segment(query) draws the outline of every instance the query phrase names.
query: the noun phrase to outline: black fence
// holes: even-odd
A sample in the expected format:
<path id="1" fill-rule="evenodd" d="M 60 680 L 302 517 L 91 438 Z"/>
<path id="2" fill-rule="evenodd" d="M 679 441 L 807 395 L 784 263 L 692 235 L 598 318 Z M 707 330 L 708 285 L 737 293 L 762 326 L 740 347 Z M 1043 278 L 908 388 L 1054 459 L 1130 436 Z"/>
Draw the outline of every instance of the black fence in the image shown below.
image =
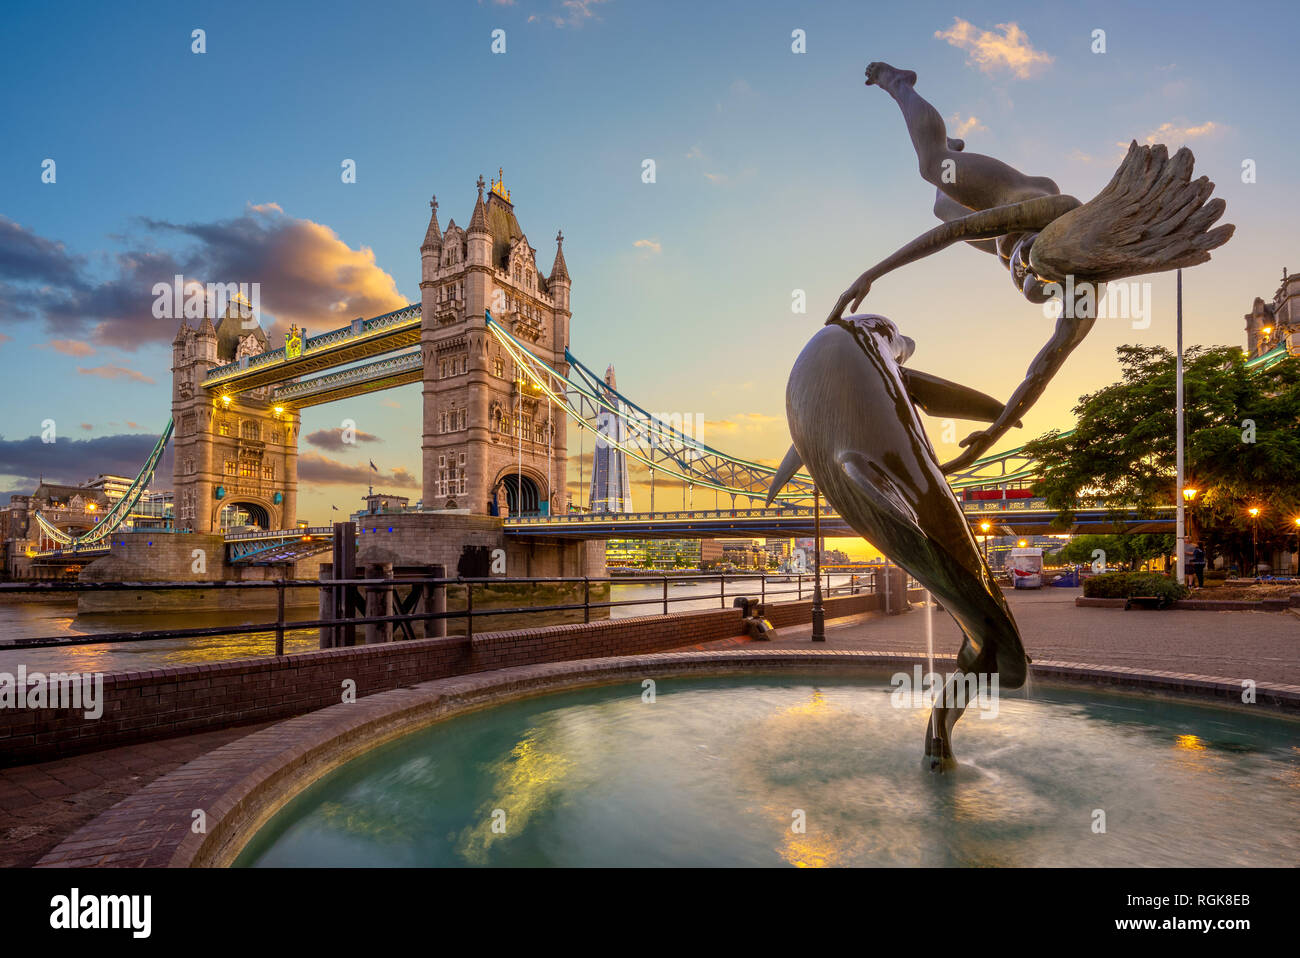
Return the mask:
<path id="1" fill-rule="evenodd" d="M 668 616 L 673 603 L 696 602 L 711 598 L 698 592 L 676 596 L 669 591 L 673 585 L 718 582 L 719 608 L 728 608 L 728 600 L 743 596 L 764 603 L 784 596 L 798 600 L 813 597 L 815 576 L 803 574 L 726 573 L 720 574 L 614 576 L 610 577 L 417 577 L 188 582 L 56 582 L 0 584 L 0 597 L 69 593 L 276 590 L 276 620 L 233 626 L 111 632 L 24 638 L 0 638 L 0 651 L 188 638 L 198 638 L 274 632 L 274 655 L 284 655 L 285 632 L 321 628 L 339 636 L 331 645 L 356 645 L 355 626 L 377 626 L 385 641 L 416 637 L 413 623 L 436 622 L 435 635 L 445 635 L 446 620 L 464 620 L 466 636 L 473 637 L 475 618 L 486 616 L 527 615 L 583 610 L 583 622 L 590 622 L 592 610 L 652 605 Z M 475 587 L 514 585 L 582 584 L 583 601 L 501 608 L 475 606 Z M 287 591 L 304 588 L 322 589 L 321 608 L 370 609 L 370 597 L 378 596 L 385 607 L 397 606 L 401 611 L 394 614 L 329 615 L 303 621 L 285 621 Z M 824 574 L 823 596 L 875 593 L 878 569 L 858 573 L 836 573 L 849 576 L 849 581 L 832 586 L 832 573 Z M 653 598 L 591 600 L 592 585 L 653 584 L 661 586 L 661 594 Z M 445 590 L 449 585 L 465 588 L 466 608 L 452 611 L 445 608 Z M 728 591 L 728 584 L 749 583 L 749 589 Z M 426 604 L 415 601 L 416 590 L 433 600 Z M 411 590 L 404 599 L 400 594 L 401 588 Z M 436 608 L 440 593 L 442 608 Z"/>

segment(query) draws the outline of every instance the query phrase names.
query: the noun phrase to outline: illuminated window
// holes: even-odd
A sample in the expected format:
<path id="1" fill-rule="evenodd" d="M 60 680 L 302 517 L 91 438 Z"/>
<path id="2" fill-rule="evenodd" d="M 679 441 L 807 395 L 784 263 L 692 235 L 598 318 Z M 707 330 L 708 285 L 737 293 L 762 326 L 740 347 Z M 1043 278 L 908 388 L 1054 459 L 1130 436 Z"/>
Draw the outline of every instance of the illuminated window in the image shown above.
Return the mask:
<path id="1" fill-rule="evenodd" d="M 501 378 L 504 376 L 504 372 L 503 361 L 499 358 L 494 359 L 493 372 L 496 377 Z"/>

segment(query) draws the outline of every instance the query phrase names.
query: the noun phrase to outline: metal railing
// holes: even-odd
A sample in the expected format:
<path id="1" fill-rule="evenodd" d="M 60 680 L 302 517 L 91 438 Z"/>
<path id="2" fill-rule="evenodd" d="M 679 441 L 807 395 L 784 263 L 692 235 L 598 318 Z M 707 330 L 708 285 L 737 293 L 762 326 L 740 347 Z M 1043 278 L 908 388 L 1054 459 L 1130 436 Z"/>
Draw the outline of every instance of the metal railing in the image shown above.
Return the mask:
<path id="1" fill-rule="evenodd" d="M 667 616 L 673 603 L 709 601 L 713 594 L 672 595 L 669 588 L 676 583 L 718 583 L 719 608 L 728 608 L 728 599 L 754 596 L 755 589 L 727 591 L 729 583 L 756 582 L 759 603 L 766 604 L 773 598 L 792 596 L 796 602 L 812 598 L 814 577 L 810 574 L 770 575 L 761 573 L 620 576 L 614 577 L 409 577 L 388 578 L 182 582 L 76 582 L 0 583 L 0 596 L 128 592 L 175 592 L 217 590 L 276 590 L 275 620 L 230 626 L 94 633 L 39 637 L 0 638 L 0 651 L 188 638 L 203 638 L 273 632 L 275 656 L 284 655 L 285 632 L 325 628 L 341 630 L 350 626 L 399 625 L 444 620 L 464 620 L 466 637 L 473 639 L 475 618 L 583 611 L 583 622 L 590 622 L 593 610 L 653 605 Z M 393 594 L 398 589 L 411 586 L 464 587 L 466 608 L 439 612 L 415 611 L 389 615 L 285 620 L 286 599 L 290 589 L 331 590 L 350 587 Z M 511 607 L 475 607 L 475 587 L 485 587 L 581 584 L 583 601 Z M 854 573 L 826 573 L 823 596 L 875 593 L 877 569 Z M 592 601 L 592 585 L 656 584 L 662 588 L 658 596 Z M 847 583 L 832 584 L 832 576 L 850 575 Z M 390 638 L 381 641 L 403 641 L 393 629 Z M 773 585 L 793 586 L 781 590 Z"/>

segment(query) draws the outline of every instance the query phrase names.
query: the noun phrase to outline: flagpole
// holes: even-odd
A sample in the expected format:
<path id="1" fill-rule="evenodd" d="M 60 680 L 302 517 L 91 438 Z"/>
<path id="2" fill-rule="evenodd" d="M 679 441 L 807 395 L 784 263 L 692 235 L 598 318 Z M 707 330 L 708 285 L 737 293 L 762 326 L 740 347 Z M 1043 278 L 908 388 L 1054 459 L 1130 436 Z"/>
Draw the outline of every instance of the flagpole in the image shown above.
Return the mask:
<path id="1" fill-rule="evenodd" d="M 1184 416 L 1183 318 L 1182 313 L 1182 276 L 1179 268 L 1176 281 L 1176 480 L 1175 498 L 1176 510 L 1176 579 L 1181 584 L 1186 585 L 1186 555 L 1185 510 L 1183 490 L 1185 478 Z"/>

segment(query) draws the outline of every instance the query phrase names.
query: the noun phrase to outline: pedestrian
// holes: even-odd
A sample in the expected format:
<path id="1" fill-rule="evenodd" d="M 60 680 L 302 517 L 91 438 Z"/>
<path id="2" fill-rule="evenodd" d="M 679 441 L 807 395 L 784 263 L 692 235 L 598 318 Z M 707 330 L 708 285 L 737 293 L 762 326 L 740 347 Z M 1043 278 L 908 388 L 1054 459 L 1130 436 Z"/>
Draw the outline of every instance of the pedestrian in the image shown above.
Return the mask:
<path id="1" fill-rule="evenodd" d="M 1204 550 L 1198 542 L 1194 547 L 1192 551 L 1190 563 L 1191 570 L 1196 577 L 1198 588 L 1204 588 L 1204 574 L 1206 563 L 1206 558 Z"/>

